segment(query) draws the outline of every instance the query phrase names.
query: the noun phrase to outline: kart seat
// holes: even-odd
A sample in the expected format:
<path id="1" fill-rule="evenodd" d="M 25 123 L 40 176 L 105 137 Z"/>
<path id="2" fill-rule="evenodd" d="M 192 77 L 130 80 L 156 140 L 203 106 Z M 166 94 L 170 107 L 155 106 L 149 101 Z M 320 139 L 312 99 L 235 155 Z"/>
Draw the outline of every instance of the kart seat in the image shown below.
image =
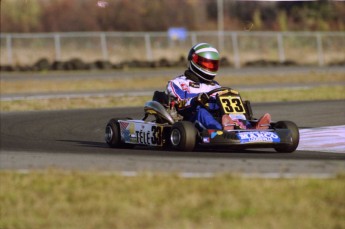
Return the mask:
<path id="1" fill-rule="evenodd" d="M 160 103 L 165 107 L 168 107 L 169 105 L 169 98 L 167 94 L 163 91 L 164 92 L 159 91 L 155 91 L 152 99 L 154 101 L 156 101 Z"/>

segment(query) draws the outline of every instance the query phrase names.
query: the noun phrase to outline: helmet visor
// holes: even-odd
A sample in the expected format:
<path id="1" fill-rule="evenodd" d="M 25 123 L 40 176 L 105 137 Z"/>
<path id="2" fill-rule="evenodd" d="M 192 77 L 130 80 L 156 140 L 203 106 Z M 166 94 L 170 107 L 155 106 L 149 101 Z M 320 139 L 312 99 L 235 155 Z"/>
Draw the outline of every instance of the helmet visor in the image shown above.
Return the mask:
<path id="1" fill-rule="evenodd" d="M 203 57 L 196 54 L 194 54 L 192 58 L 192 61 L 199 66 L 206 70 L 213 72 L 217 72 L 218 70 L 219 64 L 219 60 L 211 60 Z"/>

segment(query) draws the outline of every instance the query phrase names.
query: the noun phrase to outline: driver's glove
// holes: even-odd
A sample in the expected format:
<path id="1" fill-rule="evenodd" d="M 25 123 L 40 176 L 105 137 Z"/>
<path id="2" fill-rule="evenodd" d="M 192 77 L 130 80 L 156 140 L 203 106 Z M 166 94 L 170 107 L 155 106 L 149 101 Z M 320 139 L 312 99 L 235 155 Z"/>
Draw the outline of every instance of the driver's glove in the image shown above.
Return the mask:
<path id="1" fill-rule="evenodd" d="M 209 99 L 210 98 L 208 94 L 204 93 L 200 93 L 196 98 L 198 104 L 202 105 L 206 105 L 204 104 L 208 103 Z"/>

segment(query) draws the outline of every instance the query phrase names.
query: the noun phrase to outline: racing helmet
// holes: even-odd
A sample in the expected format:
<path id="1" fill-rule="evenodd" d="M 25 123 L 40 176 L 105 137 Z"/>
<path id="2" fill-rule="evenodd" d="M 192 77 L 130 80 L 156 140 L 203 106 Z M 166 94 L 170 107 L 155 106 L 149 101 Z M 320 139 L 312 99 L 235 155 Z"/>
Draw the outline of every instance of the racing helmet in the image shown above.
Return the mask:
<path id="1" fill-rule="evenodd" d="M 201 80 L 210 82 L 214 79 L 217 73 L 219 65 L 219 59 L 220 59 L 218 50 L 207 43 L 201 43 L 194 45 L 189 52 L 188 57 L 188 66 L 189 70 L 196 74 Z"/>

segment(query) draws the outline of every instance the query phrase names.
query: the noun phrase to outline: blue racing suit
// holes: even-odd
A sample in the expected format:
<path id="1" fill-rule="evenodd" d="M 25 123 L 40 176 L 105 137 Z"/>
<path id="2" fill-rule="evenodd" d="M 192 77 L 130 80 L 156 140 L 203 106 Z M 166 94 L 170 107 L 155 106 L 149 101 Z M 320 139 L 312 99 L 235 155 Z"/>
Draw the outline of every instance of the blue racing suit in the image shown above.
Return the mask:
<path id="1" fill-rule="evenodd" d="M 184 75 L 181 75 L 172 80 L 169 81 L 167 86 L 166 93 L 178 100 L 179 105 L 178 112 L 180 114 L 187 120 L 199 123 L 200 126 L 207 129 L 222 129 L 222 125 L 216 120 L 214 118 L 207 109 L 199 105 L 196 98 L 201 93 L 206 93 L 214 89 L 222 87 L 215 81 L 208 84 L 201 82 L 195 82 L 188 78 Z M 220 108 L 216 103 L 216 98 L 211 96 L 208 105 L 209 110 L 217 110 Z"/>

